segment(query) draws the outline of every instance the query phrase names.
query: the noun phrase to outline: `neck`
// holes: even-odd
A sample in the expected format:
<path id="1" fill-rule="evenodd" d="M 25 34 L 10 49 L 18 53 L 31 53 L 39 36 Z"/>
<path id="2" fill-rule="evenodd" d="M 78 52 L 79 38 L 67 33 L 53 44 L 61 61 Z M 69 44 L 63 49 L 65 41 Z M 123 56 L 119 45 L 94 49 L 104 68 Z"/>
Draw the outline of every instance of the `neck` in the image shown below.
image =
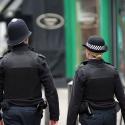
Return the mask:
<path id="1" fill-rule="evenodd" d="M 86 58 L 89 59 L 96 59 L 96 58 L 90 55 Z"/>

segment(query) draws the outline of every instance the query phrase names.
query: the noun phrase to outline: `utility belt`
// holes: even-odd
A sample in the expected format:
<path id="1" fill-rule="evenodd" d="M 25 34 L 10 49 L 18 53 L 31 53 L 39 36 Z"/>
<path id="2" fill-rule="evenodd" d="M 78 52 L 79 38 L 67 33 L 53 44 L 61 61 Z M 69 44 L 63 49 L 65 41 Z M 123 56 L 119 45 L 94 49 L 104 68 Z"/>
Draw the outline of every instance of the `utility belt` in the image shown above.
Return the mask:
<path id="1" fill-rule="evenodd" d="M 105 110 L 114 109 L 112 108 L 116 109 L 118 104 L 119 103 L 115 101 L 109 104 L 108 103 L 103 105 L 100 105 L 87 100 L 82 102 L 79 110 L 79 114 L 87 113 L 89 115 L 93 115 L 93 112 L 96 110 Z M 117 109 L 116 111 L 117 113 L 119 109 Z"/>
<path id="2" fill-rule="evenodd" d="M 43 99 L 42 102 L 40 102 L 37 106 L 37 110 L 40 114 L 41 118 L 43 117 L 43 109 L 46 109 L 47 107 L 47 101 Z"/>
<path id="3" fill-rule="evenodd" d="M 86 101 L 82 102 L 79 110 L 79 114 L 87 113 L 89 115 L 93 115 L 93 109 L 88 102 L 89 101 Z"/>
<path id="4" fill-rule="evenodd" d="M 43 110 L 46 109 L 47 105 L 47 101 L 43 99 L 41 99 L 41 101 L 37 104 L 28 106 L 22 105 L 18 105 L 14 104 L 9 100 L 3 100 L 2 104 L 1 102 L 1 107 L 3 112 L 8 110 L 12 107 L 17 107 L 15 106 L 20 107 L 36 107 L 37 111 L 40 113 L 41 119 L 43 115 Z"/>

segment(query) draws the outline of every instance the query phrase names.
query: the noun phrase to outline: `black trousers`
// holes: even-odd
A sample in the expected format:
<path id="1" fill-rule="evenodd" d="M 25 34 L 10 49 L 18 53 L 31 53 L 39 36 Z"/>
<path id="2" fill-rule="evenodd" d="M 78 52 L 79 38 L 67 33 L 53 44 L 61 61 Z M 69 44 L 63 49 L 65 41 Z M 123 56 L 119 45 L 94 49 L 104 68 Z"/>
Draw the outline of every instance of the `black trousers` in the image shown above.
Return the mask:
<path id="1" fill-rule="evenodd" d="M 115 109 L 111 109 L 109 110 L 97 110 L 93 111 L 93 115 L 89 115 L 85 113 L 86 114 L 81 114 L 79 118 L 79 120 L 81 124 L 82 125 L 116 125 L 116 113 Z"/>
<path id="2" fill-rule="evenodd" d="M 4 124 L 7 125 L 40 125 L 41 119 L 40 113 L 38 112 L 36 107 L 23 107 L 13 106 L 15 107 L 11 107 L 7 110 L 3 111 L 3 116 Z"/>

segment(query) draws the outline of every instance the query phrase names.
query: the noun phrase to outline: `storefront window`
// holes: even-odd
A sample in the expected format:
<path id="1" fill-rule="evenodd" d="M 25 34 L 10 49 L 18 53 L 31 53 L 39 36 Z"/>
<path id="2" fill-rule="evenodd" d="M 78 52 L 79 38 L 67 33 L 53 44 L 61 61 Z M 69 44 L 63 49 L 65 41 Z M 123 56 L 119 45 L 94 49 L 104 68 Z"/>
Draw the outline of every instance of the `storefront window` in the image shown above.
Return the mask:
<path id="1" fill-rule="evenodd" d="M 90 35 L 95 35 L 99 34 L 99 23 L 98 8 L 98 0 L 79 0 L 75 1 L 77 2 L 77 28 L 78 29 L 77 40 L 81 42 L 80 45 L 84 43 L 86 43 L 87 40 Z M 82 50 L 82 56 L 83 58 L 81 59 L 85 59 L 85 53 L 84 49 L 80 49 Z"/>
<path id="2" fill-rule="evenodd" d="M 123 78 L 125 78 L 125 4 L 125 0 L 120 0 L 120 2 L 118 10 L 118 55 L 119 59 L 118 60 L 120 73 L 124 76 Z"/>

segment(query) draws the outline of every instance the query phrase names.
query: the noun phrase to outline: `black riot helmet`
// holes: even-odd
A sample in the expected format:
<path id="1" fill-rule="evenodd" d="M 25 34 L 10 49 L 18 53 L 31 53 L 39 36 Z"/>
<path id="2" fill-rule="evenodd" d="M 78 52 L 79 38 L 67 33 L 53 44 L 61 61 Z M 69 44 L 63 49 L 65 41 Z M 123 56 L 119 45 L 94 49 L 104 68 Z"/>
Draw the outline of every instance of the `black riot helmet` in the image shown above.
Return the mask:
<path id="1" fill-rule="evenodd" d="M 13 19 L 12 19 L 8 25 L 8 44 L 9 46 L 13 46 L 18 45 L 24 42 L 24 40 L 30 36 L 31 34 L 31 33 L 28 28 L 25 22 L 23 21 L 25 20 L 15 18 Z"/>

